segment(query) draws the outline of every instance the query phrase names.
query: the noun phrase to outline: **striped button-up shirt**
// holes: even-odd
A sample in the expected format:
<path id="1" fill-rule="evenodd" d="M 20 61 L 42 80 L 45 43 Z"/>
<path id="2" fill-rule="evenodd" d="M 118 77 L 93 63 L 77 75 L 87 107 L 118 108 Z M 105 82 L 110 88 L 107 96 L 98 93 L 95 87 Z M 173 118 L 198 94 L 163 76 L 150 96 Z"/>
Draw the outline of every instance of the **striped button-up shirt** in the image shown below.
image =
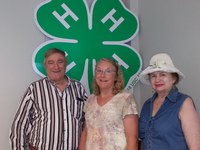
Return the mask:
<path id="1" fill-rule="evenodd" d="M 10 139 L 11 145 L 13 150 L 22 150 L 26 149 L 27 142 L 38 150 L 77 150 L 84 119 L 84 115 L 83 110 L 84 103 L 87 98 L 86 92 L 84 88 L 80 82 L 68 78 L 68 84 L 64 91 L 61 93 L 53 83 L 46 77 L 42 79 L 32 83 L 28 88 L 23 98 L 20 106 L 17 112 L 12 125 L 11 130 Z"/>

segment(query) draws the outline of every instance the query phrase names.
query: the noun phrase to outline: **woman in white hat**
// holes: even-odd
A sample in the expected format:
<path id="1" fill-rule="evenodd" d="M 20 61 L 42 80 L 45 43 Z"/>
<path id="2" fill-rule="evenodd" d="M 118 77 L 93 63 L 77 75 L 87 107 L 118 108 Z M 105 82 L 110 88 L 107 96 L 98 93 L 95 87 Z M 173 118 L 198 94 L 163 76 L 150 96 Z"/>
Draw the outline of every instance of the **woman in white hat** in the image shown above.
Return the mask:
<path id="1" fill-rule="evenodd" d="M 141 111 L 139 122 L 139 136 L 142 141 L 142 148 L 145 150 L 200 150 L 200 123 L 199 119 L 198 114 L 195 109 L 193 101 L 191 97 L 185 94 L 179 92 L 176 85 L 184 76 L 182 72 L 177 69 L 174 65 L 169 55 L 165 53 L 160 53 L 155 55 L 151 58 L 149 66 L 141 72 L 140 77 L 141 82 L 145 84 L 150 84 L 155 92 L 152 97 L 147 100 L 144 104 Z"/>

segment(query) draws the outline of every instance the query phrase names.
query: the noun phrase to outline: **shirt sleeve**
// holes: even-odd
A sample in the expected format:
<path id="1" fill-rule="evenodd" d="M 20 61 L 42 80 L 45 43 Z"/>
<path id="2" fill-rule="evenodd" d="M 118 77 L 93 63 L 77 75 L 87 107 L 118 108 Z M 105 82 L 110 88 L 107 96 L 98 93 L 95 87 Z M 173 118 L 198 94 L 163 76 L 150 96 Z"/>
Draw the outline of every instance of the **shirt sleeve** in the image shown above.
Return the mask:
<path id="1" fill-rule="evenodd" d="M 10 134 L 10 142 L 12 149 L 13 150 L 25 150 L 27 145 L 28 137 L 29 131 L 30 133 L 31 125 L 31 116 L 33 116 L 34 115 L 30 113 L 33 103 L 33 93 L 31 89 L 31 87 L 29 87 L 24 95 L 24 96 L 20 105 L 14 118 L 14 120 L 11 127 Z"/>
<path id="2" fill-rule="evenodd" d="M 133 94 L 129 93 L 125 96 L 125 99 L 123 108 L 123 112 L 122 115 L 123 113 L 123 118 L 127 115 L 133 114 L 136 115 L 138 114 L 137 105 Z"/>

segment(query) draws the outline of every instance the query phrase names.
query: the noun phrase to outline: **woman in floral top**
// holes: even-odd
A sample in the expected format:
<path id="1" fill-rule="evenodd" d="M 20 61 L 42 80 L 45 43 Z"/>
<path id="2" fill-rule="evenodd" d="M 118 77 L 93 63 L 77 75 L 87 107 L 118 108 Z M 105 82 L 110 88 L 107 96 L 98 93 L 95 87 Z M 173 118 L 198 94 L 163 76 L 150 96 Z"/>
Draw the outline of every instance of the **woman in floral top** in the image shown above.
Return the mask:
<path id="1" fill-rule="evenodd" d="M 114 60 L 103 58 L 97 64 L 95 70 L 95 75 L 93 83 L 93 93 L 88 99 L 84 109 L 85 113 L 85 126 L 81 136 L 81 142 L 80 140 L 79 150 L 138 150 L 138 113 L 135 100 L 133 94 L 123 90 L 124 86 L 124 82 L 122 72 L 118 64 Z"/>

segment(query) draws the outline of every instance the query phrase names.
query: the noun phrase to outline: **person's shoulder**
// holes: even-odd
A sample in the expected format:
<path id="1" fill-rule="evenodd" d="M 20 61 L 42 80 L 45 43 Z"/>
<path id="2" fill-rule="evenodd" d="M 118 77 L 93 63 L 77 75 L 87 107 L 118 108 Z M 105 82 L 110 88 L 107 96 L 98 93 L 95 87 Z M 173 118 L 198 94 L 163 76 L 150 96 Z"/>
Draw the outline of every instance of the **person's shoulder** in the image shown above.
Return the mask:
<path id="1" fill-rule="evenodd" d="M 84 88 L 83 84 L 79 81 L 75 79 L 69 78 L 68 76 L 69 84 L 71 85 L 75 85 L 76 86 L 84 89 Z"/>
<path id="2" fill-rule="evenodd" d="M 36 80 L 30 83 L 30 85 L 35 85 L 35 84 L 44 82 L 44 80 L 47 80 L 47 77 L 43 77 L 43 78 Z"/>
<path id="3" fill-rule="evenodd" d="M 81 84 L 81 82 L 75 79 L 69 78 L 70 82 L 74 83 Z"/>
<path id="4" fill-rule="evenodd" d="M 129 91 L 124 89 L 125 90 L 123 90 L 117 94 L 115 95 L 117 96 L 114 96 L 119 98 L 120 96 L 120 99 L 125 99 L 123 100 L 131 99 L 135 100 L 135 98 L 134 94 Z"/>
<path id="5" fill-rule="evenodd" d="M 176 93 L 180 96 L 191 97 L 187 94 L 179 91 Z"/>
<path id="6" fill-rule="evenodd" d="M 172 88 L 172 89 L 167 97 L 170 99 L 173 99 L 171 100 L 176 102 L 178 101 L 181 102 L 179 101 L 184 101 L 185 99 L 189 98 L 193 99 L 187 94 L 182 92 L 176 87 Z"/>
<path id="7" fill-rule="evenodd" d="M 133 96 L 134 98 L 134 94 L 129 91 L 125 89 L 118 93 L 120 95 L 129 96 Z"/>
<path id="8" fill-rule="evenodd" d="M 119 93 L 130 94 L 132 93 L 126 89 L 124 89 Z"/>
<path id="9" fill-rule="evenodd" d="M 185 93 L 183 93 L 179 91 L 177 93 L 177 101 L 179 100 L 186 101 L 184 100 L 188 99 L 193 101 L 192 97 Z"/>
<path id="10" fill-rule="evenodd" d="M 149 98 L 145 100 L 147 101 L 144 101 L 143 106 L 143 107 L 146 106 L 150 105 L 152 101 L 152 97 Z"/>
<path id="11" fill-rule="evenodd" d="M 88 96 L 88 101 L 95 99 L 96 95 L 92 94 Z"/>
<path id="12" fill-rule="evenodd" d="M 81 82 L 75 79 L 68 77 L 67 77 L 70 83 L 75 84 L 80 84 L 81 86 Z"/>

